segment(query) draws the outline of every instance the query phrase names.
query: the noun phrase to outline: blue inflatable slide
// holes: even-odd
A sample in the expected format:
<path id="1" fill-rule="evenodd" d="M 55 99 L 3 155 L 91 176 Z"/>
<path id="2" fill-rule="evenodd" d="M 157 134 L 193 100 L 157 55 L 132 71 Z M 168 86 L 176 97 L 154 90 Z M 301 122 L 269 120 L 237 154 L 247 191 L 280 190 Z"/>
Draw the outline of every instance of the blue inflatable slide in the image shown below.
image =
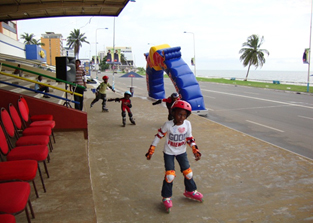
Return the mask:
<path id="1" fill-rule="evenodd" d="M 164 79 L 163 75 L 164 71 L 166 72 L 172 81 L 177 92 L 180 96 L 182 100 L 189 102 L 191 106 L 194 113 L 200 113 L 200 115 L 207 115 L 207 110 L 205 107 L 203 97 L 198 83 L 193 73 L 188 66 L 181 57 L 180 47 L 171 47 L 166 44 L 160 45 L 151 47 L 149 53 L 146 53 L 145 56 L 147 61 L 146 72 L 147 89 L 148 91 L 149 97 L 156 99 L 161 99 L 166 98 L 164 87 Z"/>

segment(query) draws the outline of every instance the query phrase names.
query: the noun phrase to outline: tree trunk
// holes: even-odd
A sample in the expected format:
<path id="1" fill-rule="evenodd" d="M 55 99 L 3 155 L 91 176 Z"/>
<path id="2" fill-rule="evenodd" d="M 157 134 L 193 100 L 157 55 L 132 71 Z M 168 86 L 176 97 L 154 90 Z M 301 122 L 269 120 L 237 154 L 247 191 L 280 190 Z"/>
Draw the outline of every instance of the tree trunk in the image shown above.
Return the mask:
<path id="1" fill-rule="evenodd" d="M 247 80 L 249 74 L 249 72 L 251 65 L 251 63 L 249 63 L 248 70 L 245 78 L 244 81 L 248 81 Z"/>

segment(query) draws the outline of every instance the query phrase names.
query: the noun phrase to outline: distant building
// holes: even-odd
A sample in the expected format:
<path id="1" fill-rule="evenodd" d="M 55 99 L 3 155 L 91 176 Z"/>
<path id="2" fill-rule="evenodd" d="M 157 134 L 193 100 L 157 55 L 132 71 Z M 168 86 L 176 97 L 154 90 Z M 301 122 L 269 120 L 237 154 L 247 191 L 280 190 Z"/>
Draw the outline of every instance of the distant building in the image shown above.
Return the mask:
<path id="1" fill-rule="evenodd" d="M 15 21 L 3 21 L 5 22 L 0 22 L 0 33 L 4 34 L 4 35 L 9 37 L 15 40 L 18 40 L 17 26 L 17 22 Z"/>
<path id="2" fill-rule="evenodd" d="M 47 58 L 47 64 L 50 65 L 55 66 L 56 64 L 55 57 L 62 56 L 66 56 L 64 55 L 63 54 L 64 50 L 63 47 L 63 43 L 62 34 L 56 34 L 53 32 L 46 32 L 46 33 L 41 35 L 41 43 L 44 43 L 45 45 L 41 47 L 45 50 L 46 50 Z"/>
<path id="3" fill-rule="evenodd" d="M 12 61 L 20 59 L 18 58 L 25 59 L 26 57 L 25 48 L 25 44 L 21 42 L 18 41 L 17 21 L 6 21 L 4 22 L 0 22 L 0 59 L 2 59 Z"/>
<path id="4" fill-rule="evenodd" d="M 21 64 L 34 65 L 34 64 L 39 65 L 46 65 L 46 53 L 44 49 L 37 45 L 26 45 L 22 42 L 19 41 L 18 34 L 18 29 L 16 21 L 6 21 L 4 22 L 0 22 L 0 59 L 11 62 L 16 62 Z"/>
<path id="5" fill-rule="evenodd" d="M 100 56 L 100 61 L 104 60 L 103 59 L 106 55 L 105 51 L 99 51 L 98 54 L 99 58 Z"/>
<path id="6" fill-rule="evenodd" d="M 63 56 L 74 57 L 75 57 L 74 49 L 66 47 L 64 47 L 63 50 Z"/>
<path id="7" fill-rule="evenodd" d="M 115 52 L 117 50 L 119 53 L 124 55 L 126 61 L 126 65 L 124 61 L 124 63 L 122 63 L 122 65 L 129 66 L 134 66 L 134 62 L 133 58 L 132 49 L 131 47 L 114 47 Z M 109 51 L 113 52 L 113 47 L 106 47 L 106 51 L 111 50 Z"/>

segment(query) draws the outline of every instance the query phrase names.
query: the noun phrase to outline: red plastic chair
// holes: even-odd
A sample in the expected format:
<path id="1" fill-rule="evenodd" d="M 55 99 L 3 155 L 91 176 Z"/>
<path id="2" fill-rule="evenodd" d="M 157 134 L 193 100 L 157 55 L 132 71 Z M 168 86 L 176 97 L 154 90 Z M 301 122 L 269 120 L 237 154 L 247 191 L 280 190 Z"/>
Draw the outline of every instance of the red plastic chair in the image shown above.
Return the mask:
<path id="1" fill-rule="evenodd" d="M 15 180 L 19 180 L 28 182 L 32 182 L 35 192 L 37 198 L 39 197 L 35 182 L 35 178 L 37 173 L 38 165 L 37 161 L 33 160 L 19 160 L 15 161 L 5 162 L 0 162 L 0 182 L 6 182 Z"/>
<path id="2" fill-rule="evenodd" d="M 35 215 L 29 198 L 30 194 L 30 187 L 29 183 L 25 182 L 9 182 L 5 183 L 0 183 L 0 213 L 16 215 L 24 211 L 24 209 L 27 217 L 27 219 L 28 223 L 31 223 L 31 221 L 28 210 L 27 206 L 27 202 L 28 204 L 33 218 L 35 218 Z"/>
<path id="3" fill-rule="evenodd" d="M 23 160 L 34 160 L 37 162 L 38 170 L 41 180 L 43 187 L 45 193 L 47 191 L 46 190 L 43 178 L 40 167 L 39 162 L 43 162 L 46 173 L 48 178 L 49 178 L 49 174 L 46 163 L 46 160 L 48 156 L 48 151 L 49 151 L 47 146 L 40 145 L 28 146 L 17 147 L 13 148 L 10 151 L 8 144 L 7 139 L 1 126 L 0 124 L 0 151 L 3 156 L 6 156 L 6 160 L 8 161 Z"/>
<path id="4" fill-rule="evenodd" d="M 54 144 L 56 142 L 53 130 L 55 126 L 55 121 L 53 120 L 42 120 L 32 121 L 30 117 L 29 110 L 26 100 L 22 97 L 19 99 L 18 100 L 18 108 L 22 119 L 24 123 L 25 127 L 32 127 L 45 126 L 49 126 L 52 130 L 52 135 L 54 140 Z"/>
<path id="5" fill-rule="evenodd" d="M 52 120 L 53 120 L 53 115 L 51 114 L 44 114 L 34 115 L 30 115 L 29 107 L 27 102 L 25 98 L 22 96 L 20 96 L 21 101 L 24 103 L 28 113 L 29 113 L 30 119 L 32 122 L 37 121 Z"/>
<path id="6" fill-rule="evenodd" d="M 49 143 L 50 139 L 50 137 L 45 135 L 39 135 L 21 136 L 20 138 L 15 128 L 12 120 L 8 112 L 5 108 L 2 107 L 0 113 L 1 119 L 4 129 L 7 134 L 7 136 L 12 140 L 8 141 L 10 142 L 10 146 L 13 147 L 12 145 L 12 141 L 15 140 L 15 146 L 17 147 L 21 146 L 38 145 L 47 145 L 51 146 L 52 144 Z M 52 151 L 52 147 L 50 147 L 51 152 Z"/>
<path id="7" fill-rule="evenodd" d="M 16 220 L 14 216 L 10 214 L 0 214 L 0 222 L 3 223 L 16 223 Z"/>
<path id="8" fill-rule="evenodd" d="M 15 107 L 11 102 L 9 105 L 9 109 L 10 115 L 16 128 L 16 130 L 24 136 L 39 135 L 44 135 L 49 136 L 49 143 L 50 151 L 53 151 L 50 149 L 53 149 L 53 146 L 51 142 L 51 135 L 52 131 L 50 127 L 46 126 L 38 127 L 34 127 L 24 128 L 22 122 L 22 121 Z"/>

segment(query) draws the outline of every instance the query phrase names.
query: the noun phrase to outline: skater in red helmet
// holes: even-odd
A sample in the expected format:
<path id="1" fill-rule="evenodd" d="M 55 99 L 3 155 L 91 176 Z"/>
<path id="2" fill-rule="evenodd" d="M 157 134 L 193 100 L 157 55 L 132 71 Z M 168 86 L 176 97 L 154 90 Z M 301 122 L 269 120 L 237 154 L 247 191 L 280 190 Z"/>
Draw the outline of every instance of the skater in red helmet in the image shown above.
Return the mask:
<path id="1" fill-rule="evenodd" d="M 108 82 L 109 77 L 107 76 L 103 76 L 103 82 L 98 86 L 95 95 L 96 93 L 96 98 L 91 102 L 90 107 L 90 108 L 100 99 L 102 99 L 103 100 L 102 105 L 102 111 L 104 112 L 109 110 L 106 107 L 106 92 L 107 88 L 110 88 L 114 93 L 115 91 L 111 85 Z"/>
<path id="2" fill-rule="evenodd" d="M 121 109 L 122 111 L 121 116 L 122 114 L 122 119 L 123 127 L 125 127 L 126 123 L 126 111 L 127 111 L 129 118 L 130 122 L 134 125 L 136 125 L 135 121 L 134 121 L 132 112 L 131 111 L 132 104 L 131 103 L 130 97 L 132 96 L 131 92 L 127 91 L 126 91 L 123 98 L 112 98 L 107 100 L 109 101 L 122 102 L 121 105 Z"/>
<path id="3" fill-rule="evenodd" d="M 178 100 L 180 100 L 180 98 L 179 94 L 175 92 L 176 93 L 172 93 L 170 97 L 164 99 L 160 99 L 152 103 L 152 105 L 156 105 L 161 103 L 164 102 L 166 103 L 166 107 L 168 108 L 168 120 L 172 120 L 173 118 L 172 114 L 171 113 L 171 108 L 174 102 Z"/>
<path id="4" fill-rule="evenodd" d="M 171 201 L 172 193 L 173 181 L 175 177 L 174 159 L 176 158 L 180 166 L 180 169 L 184 176 L 185 191 L 184 195 L 189 198 L 191 198 L 202 202 L 203 195 L 197 191 L 197 186 L 193 179 L 193 174 L 187 157 L 186 148 L 186 143 L 191 147 L 196 160 L 197 161 L 201 159 L 201 154 L 192 135 L 191 123 L 187 119 L 192 110 L 190 105 L 187 101 L 179 100 L 172 105 L 171 111 L 173 116 L 173 120 L 165 122 L 156 135 L 154 140 L 145 156 L 150 161 L 155 149 L 161 138 L 166 137 L 163 153 L 164 155 L 165 171 L 165 175 L 161 194 L 163 198 L 164 205 L 168 212 L 172 206 L 172 199 Z"/>

